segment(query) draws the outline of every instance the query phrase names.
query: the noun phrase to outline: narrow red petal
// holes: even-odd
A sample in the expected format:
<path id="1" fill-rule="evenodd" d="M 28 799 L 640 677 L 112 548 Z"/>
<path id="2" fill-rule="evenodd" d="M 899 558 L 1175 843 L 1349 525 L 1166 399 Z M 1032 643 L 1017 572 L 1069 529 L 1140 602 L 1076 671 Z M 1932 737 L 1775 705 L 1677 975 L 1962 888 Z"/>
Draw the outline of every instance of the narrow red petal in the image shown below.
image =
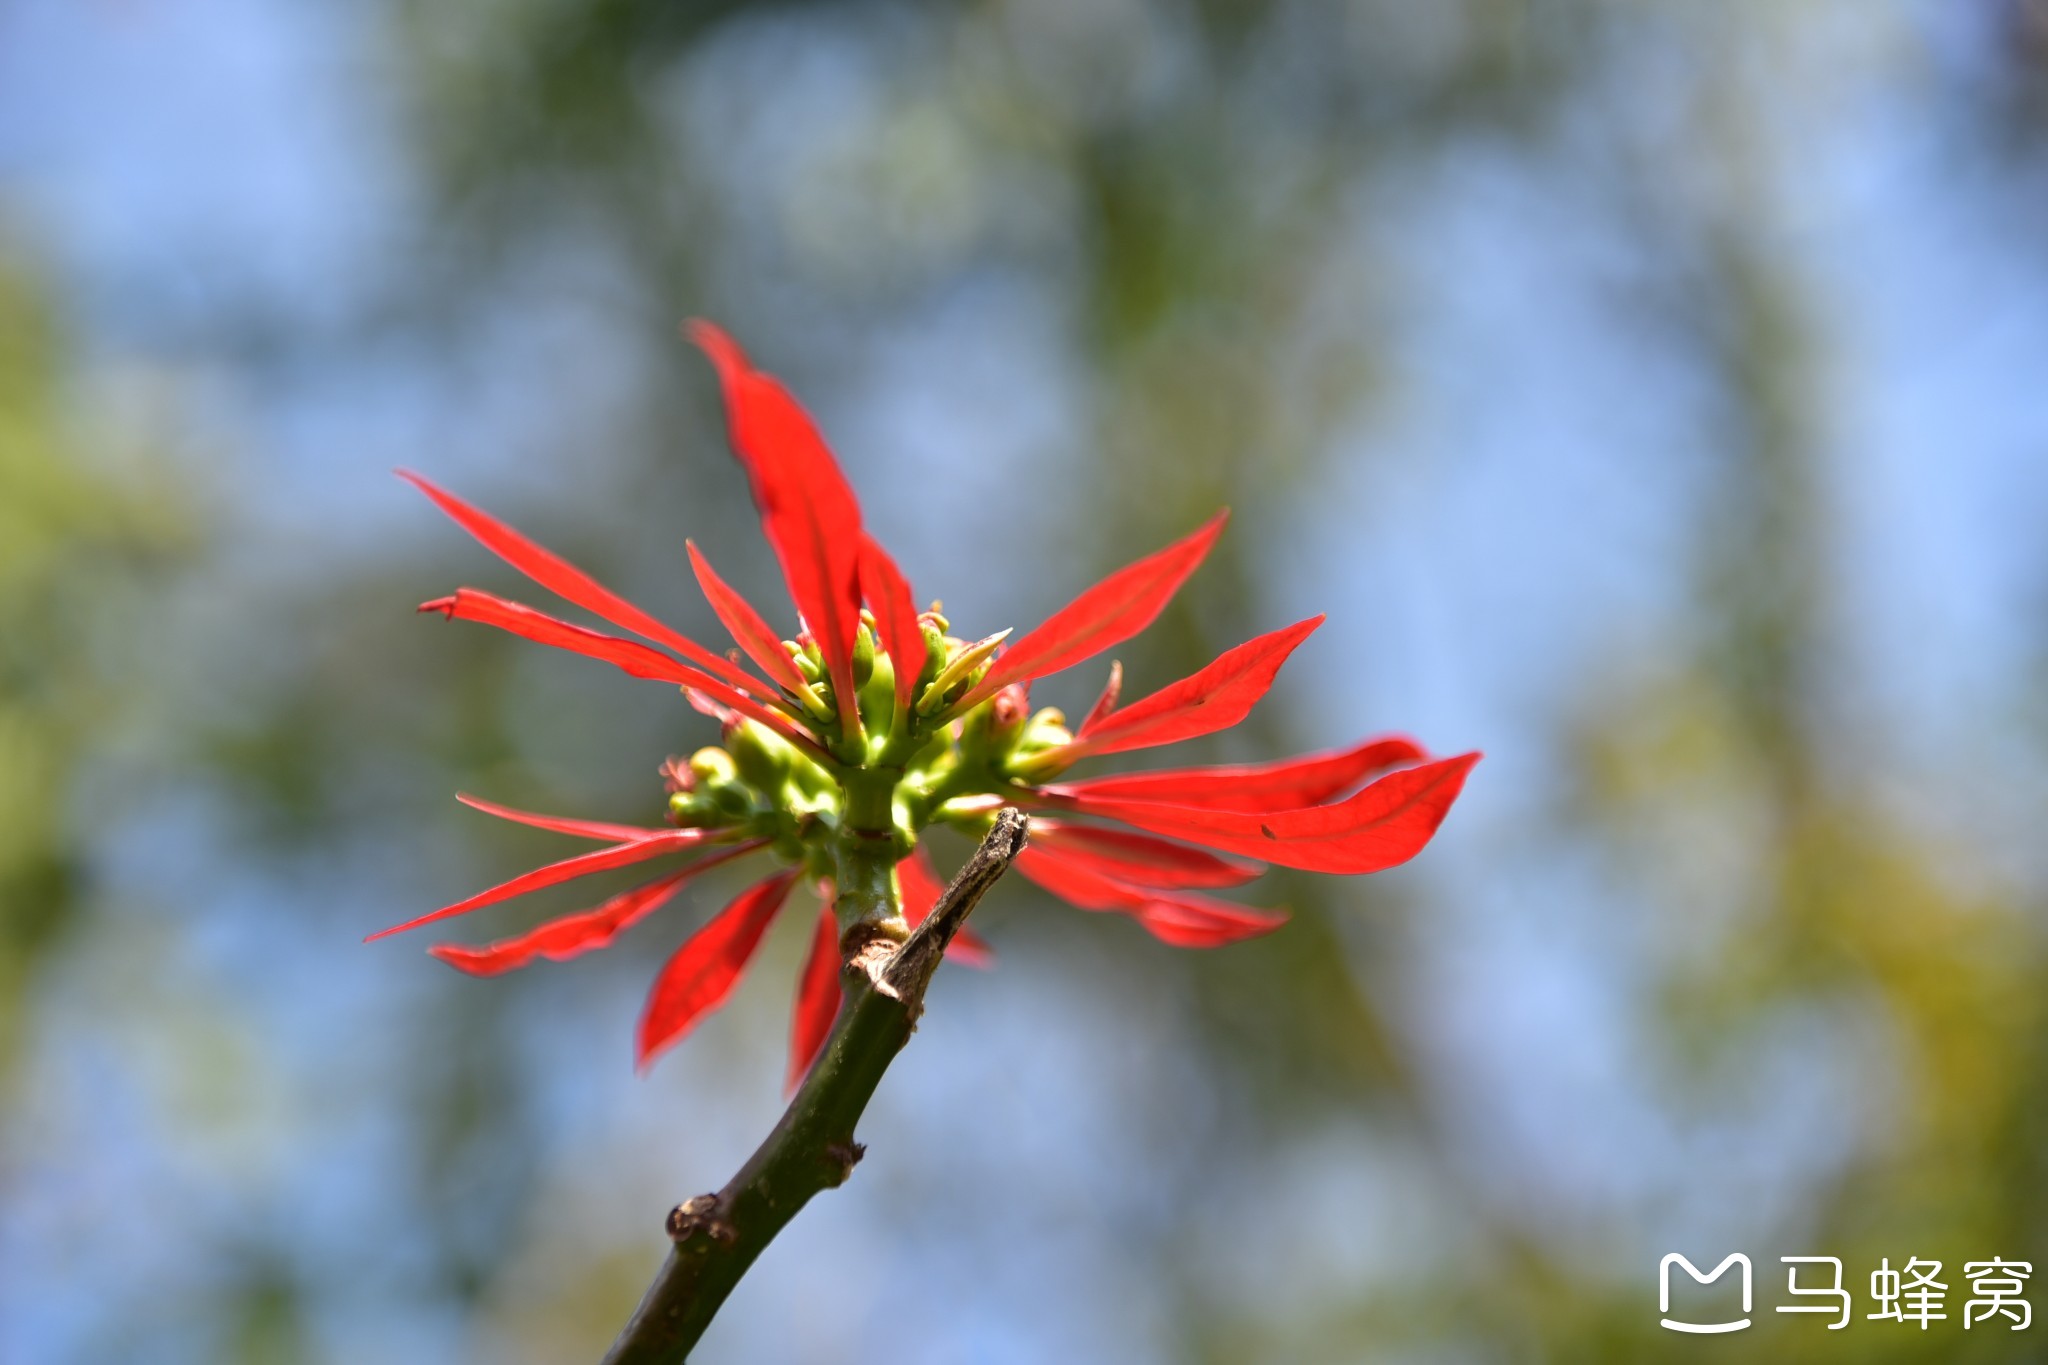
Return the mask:
<path id="1" fill-rule="evenodd" d="M 1170 946 L 1199 949 L 1225 946 L 1269 933 L 1285 924 L 1290 916 L 1284 911 L 1265 911 L 1227 905 L 1221 902 L 1194 904 L 1186 895 L 1170 895 L 1151 898 L 1134 912 L 1142 927 Z"/>
<path id="2" fill-rule="evenodd" d="M 984 678 L 955 709 L 962 710 L 987 698 L 1006 685 L 1057 672 L 1127 640 L 1149 626 L 1184 581 L 1203 560 L 1229 517 L 1226 508 L 1189 536 L 1110 575 L 1085 592 L 997 658 Z"/>
<path id="3" fill-rule="evenodd" d="M 793 1092 L 815 1061 L 828 1038 L 841 1005 L 843 993 L 836 915 L 829 904 L 822 911 L 800 974 L 792 1022 L 786 1092 Z"/>
<path id="4" fill-rule="evenodd" d="M 1042 817 L 1032 819 L 1030 830 L 1031 844 L 1069 863 L 1137 885 L 1167 889 L 1223 887 L 1242 884 L 1259 876 L 1264 870 L 1260 864 L 1227 858 L 1208 851 L 1137 832 L 1071 824 Z"/>
<path id="5" fill-rule="evenodd" d="M 527 606 L 478 589 L 463 587 L 451 596 L 421 604 L 420 611 L 438 611 L 447 619 L 460 619 L 491 625 L 533 641 L 605 661 L 636 677 L 677 684 L 698 684 L 710 680 L 702 673 L 646 645 L 565 622 Z M 731 691 L 727 685 L 719 683 L 720 690 Z"/>
<path id="6" fill-rule="evenodd" d="M 928 916 L 945 889 L 922 846 L 897 864 L 898 883 L 903 914 L 909 926 L 914 928 Z M 994 949 L 980 936 L 964 926 L 957 931 L 946 952 L 946 956 L 968 966 L 984 969 L 993 967 Z"/>
<path id="7" fill-rule="evenodd" d="M 1410 859 L 1426 845 L 1450 809 L 1479 753 L 1471 753 L 1391 773 L 1339 803 L 1263 813 L 1180 806 L 1159 802 L 1108 799 L 1092 793 L 1050 788 L 1040 794 L 1049 804 L 1283 866 L 1328 873 L 1361 874 L 1379 871 Z"/>
<path id="8" fill-rule="evenodd" d="M 913 928 L 928 915 L 943 892 L 944 886 L 921 844 L 897 864 L 896 870 L 902 910 L 906 920 Z"/>
<path id="9" fill-rule="evenodd" d="M 752 368 L 743 352 L 723 331 L 704 321 L 692 322 L 689 332 L 717 369 L 728 410 L 733 445 L 747 473 L 767 537 L 783 569 L 794 602 L 817 639 L 838 699 L 842 720 L 851 729 L 856 719 L 852 658 L 859 617 L 858 569 L 861 516 L 857 498 L 811 419 L 777 380 Z"/>
<path id="10" fill-rule="evenodd" d="M 755 840 L 715 852 L 690 866 L 615 896 L 597 907 L 550 920 L 525 933 L 481 946 L 438 944 L 428 947 L 429 954 L 468 974 L 492 977 L 527 965 L 539 957 L 561 962 L 610 945 L 621 932 L 667 903 L 683 885 L 705 871 L 765 846 L 765 840 Z"/>
<path id="11" fill-rule="evenodd" d="M 1236 646 L 1194 674 L 1114 712 L 1091 728 L 1086 724 L 1073 742 L 1053 752 L 1069 762 L 1087 754 L 1106 754 L 1162 745 L 1213 733 L 1239 723 L 1269 689 L 1279 669 L 1295 648 L 1326 619 L 1319 615 Z"/>
<path id="12" fill-rule="evenodd" d="M 469 898 L 368 936 L 367 943 L 436 921 L 464 914 L 529 892 L 678 851 L 704 840 L 708 832 L 696 828 L 664 831 L 555 862 L 516 877 Z"/>
<path id="13" fill-rule="evenodd" d="M 1081 728 L 1084 732 L 1097 725 L 1113 713 L 1120 697 L 1123 673 L 1120 661 L 1113 661 L 1103 690 L 1083 720 Z"/>
<path id="14" fill-rule="evenodd" d="M 616 594 L 579 569 L 502 522 L 409 471 L 399 469 L 398 475 L 416 487 L 476 540 L 537 583 L 616 626 L 656 642 L 726 679 L 730 685 L 755 689 L 765 695 L 759 681 L 729 661 L 684 636 Z"/>
<path id="15" fill-rule="evenodd" d="M 456 800 L 469 807 L 502 819 L 556 832 L 614 843 L 627 842 L 651 836 L 674 832 L 667 827 L 642 827 L 539 814 L 499 805 L 465 793 L 457 793 Z"/>
<path id="16" fill-rule="evenodd" d="M 636 1063 L 643 1072 L 658 1054 L 681 1040 L 701 1017 L 725 1003 L 797 877 L 799 869 L 784 870 L 746 890 L 682 945 L 663 967 L 652 988 L 637 1032 Z"/>
<path id="17" fill-rule="evenodd" d="M 420 611 L 436 610 L 449 619 L 461 619 L 491 625 L 533 641 L 609 662 L 631 675 L 696 689 L 712 699 L 768 726 L 813 756 L 832 761 L 811 735 L 779 713 L 721 680 L 644 645 L 564 622 L 527 606 L 466 586 L 454 595 L 423 604 Z"/>
<path id="18" fill-rule="evenodd" d="M 1409 738 L 1396 736 L 1375 738 L 1347 749 L 1260 764 L 1208 766 L 1096 777 L 1061 782 L 1061 790 L 1086 797 L 1166 802 L 1170 804 L 1250 812 L 1269 812 L 1319 804 L 1344 793 L 1369 776 L 1389 767 L 1426 760 L 1427 752 Z"/>
<path id="19" fill-rule="evenodd" d="M 862 534 L 860 573 L 863 596 L 875 615 L 881 645 L 890 656 L 893 671 L 897 710 L 907 715 L 918 674 L 925 665 L 927 652 L 909 582 L 883 548 L 870 536 Z"/>
<path id="20" fill-rule="evenodd" d="M 1270 932 L 1286 922 L 1286 912 L 1261 910 L 1190 893 L 1133 886 L 1075 864 L 1034 844 L 1026 848 L 1015 863 L 1024 876 L 1078 909 L 1128 913 L 1152 934 L 1177 947 L 1214 947 Z"/>
<path id="21" fill-rule="evenodd" d="M 692 541 L 686 541 L 686 548 L 699 584 L 715 614 L 740 647 L 768 677 L 795 694 L 806 690 L 808 684 L 784 648 L 780 637 L 745 599 L 718 576 Z"/>

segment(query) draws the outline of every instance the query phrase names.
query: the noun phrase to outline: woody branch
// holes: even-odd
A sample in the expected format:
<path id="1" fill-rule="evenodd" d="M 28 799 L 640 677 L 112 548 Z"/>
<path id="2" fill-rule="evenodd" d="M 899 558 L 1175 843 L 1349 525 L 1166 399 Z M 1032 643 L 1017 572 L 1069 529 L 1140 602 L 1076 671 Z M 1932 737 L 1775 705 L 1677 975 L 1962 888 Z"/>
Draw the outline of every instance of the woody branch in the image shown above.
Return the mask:
<path id="1" fill-rule="evenodd" d="M 843 1184 L 864 1152 L 853 1130 L 886 1070 L 915 1027 L 926 992 L 945 950 L 983 894 L 1000 878 L 1027 843 L 1027 819 L 1014 808 L 1002 809 L 981 845 L 926 917 L 899 948 L 883 937 L 857 941 L 842 970 L 847 996 L 825 1049 L 769 1136 L 721 1191 L 694 1197 L 673 1209 L 666 1225 L 674 1246 L 635 1313 L 605 1359 L 605 1365 L 672 1365 L 685 1359 L 733 1288 L 781 1228 L 819 1191 Z"/>

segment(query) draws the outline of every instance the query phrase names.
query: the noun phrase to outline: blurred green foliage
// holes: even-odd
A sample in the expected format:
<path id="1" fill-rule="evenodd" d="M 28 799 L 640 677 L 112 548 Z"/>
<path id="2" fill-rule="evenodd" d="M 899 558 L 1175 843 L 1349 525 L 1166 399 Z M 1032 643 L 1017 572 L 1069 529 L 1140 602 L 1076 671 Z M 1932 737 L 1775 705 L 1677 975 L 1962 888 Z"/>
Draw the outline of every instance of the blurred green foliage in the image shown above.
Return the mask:
<path id="1" fill-rule="evenodd" d="M 62 401 L 62 349 L 52 308 L 27 262 L 0 254 L 0 1097 L 20 1060 L 24 1008 L 30 1003 L 38 965 L 59 948 L 91 892 L 72 812 L 71 776 L 94 746 L 113 734 L 142 680 L 121 645 L 143 604 L 142 578 L 163 568 L 187 541 L 182 514 L 163 489 L 141 485 L 87 459 Z"/>

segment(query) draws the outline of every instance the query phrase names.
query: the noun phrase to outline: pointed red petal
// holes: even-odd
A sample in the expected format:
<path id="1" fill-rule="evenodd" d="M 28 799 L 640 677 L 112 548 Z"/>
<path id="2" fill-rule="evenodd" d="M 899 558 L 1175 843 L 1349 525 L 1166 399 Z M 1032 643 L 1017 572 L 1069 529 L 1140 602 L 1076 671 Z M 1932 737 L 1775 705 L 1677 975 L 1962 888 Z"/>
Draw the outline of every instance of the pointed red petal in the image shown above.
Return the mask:
<path id="1" fill-rule="evenodd" d="M 1226 858 L 1206 850 L 1131 831 L 1076 825 L 1041 817 L 1031 820 L 1030 835 L 1033 845 L 1057 855 L 1063 862 L 1138 885 L 1160 888 L 1216 888 L 1242 884 L 1263 873 L 1261 864 Z"/>
<path id="2" fill-rule="evenodd" d="M 1097 700 L 1084 718 L 1081 728 L 1084 732 L 1097 725 L 1114 712 L 1120 696 L 1123 674 L 1120 661 L 1113 661 L 1104 687 Z"/>
<path id="3" fill-rule="evenodd" d="M 1128 913 L 1155 936 L 1177 947 L 1214 947 L 1270 932 L 1286 922 L 1286 912 L 1261 910 L 1190 893 L 1132 886 L 1084 867 L 1033 844 L 1017 857 L 1016 866 L 1026 877 L 1079 909 Z"/>
<path id="4" fill-rule="evenodd" d="M 707 354 L 718 373 L 727 406 L 733 446 L 748 475 L 766 535 L 782 566 L 794 603 L 816 637 L 838 698 L 841 718 L 850 729 L 856 724 L 852 658 L 859 617 L 858 567 L 861 520 L 858 500 L 813 422 L 777 380 L 753 369 L 736 343 L 717 327 L 699 320 L 690 324 L 690 336 Z"/>
<path id="5" fill-rule="evenodd" d="M 527 606 L 478 589 L 463 587 L 451 596 L 423 603 L 418 611 L 438 611 L 448 620 L 460 619 L 491 625 L 534 641 L 606 661 L 636 677 L 677 684 L 696 684 L 713 679 L 648 646 L 565 622 Z M 732 690 L 722 682 L 719 689 Z"/>
<path id="6" fill-rule="evenodd" d="M 549 864 L 453 904 L 368 936 L 367 943 L 433 922 L 466 913 L 533 891 L 604 871 L 672 853 L 704 840 L 708 832 L 697 829 L 667 830 Z"/>
<path id="7" fill-rule="evenodd" d="M 785 716 L 720 680 L 644 645 L 564 622 L 530 607 L 466 586 L 452 596 L 422 604 L 420 611 L 437 610 L 448 619 L 461 619 L 491 625 L 533 641 L 609 662 L 631 675 L 696 689 L 712 699 L 768 726 L 814 757 L 833 762 L 812 736 Z"/>
<path id="8" fill-rule="evenodd" d="M 1091 727 L 1085 725 L 1074 741 L 1051 752 L 1068 763 L 1088 754 L 1105 754 L 1161 745 L 1213 733 L 1239 723 L 1269 689 L 1280 667 L 1295 648 L 1326 619 L 1320 615 L 1263 635 L 1225 652 L 1198 672 L 1125 707 Z"/>
<path id="9" fill-rule="evenodd" d="M 412 472 L 399 469 L 398 475 L 415 486 L 484 546 L 542 586 L 616 626 L 661 644 L 725 679 L 729 685 L 753 689 L 767 696 L 759 681 L 729 661 L 684 636 L 616 594 L 580 570 L 517 531 Z"/>
<path id="10" fill-rule="evenodd" d="M 781 638 L 743 597 L 716 574 L 692 541 L 686 541 L 686 548 L 699 584 L 714 612 L 735 641 L 767 676 L 791 692 L 803 692 L 808 684 L 782 645 Z"/>
<path id="11" fill-rule="evenodd" d="M 995 660 L 984 679 L 953 709 L 961 711 L 989 697 L 1005 685 L 1057 672 L 1127 640 L 1149 626 L 1184 581 L 1203 560 L 1229 517 L 1226 508 L 1189 536 L 1110 575 L 1086 591 Z"/>
<path id="12" fill-rule="evenodd" d="M 792 1022 L 786 1092 L 793 1092 L 823 1049 L 840 1008 L 843 994 L 836 917 L 831 905 L 824 906 L 800 975 Z"/>
<path id="13" fill-rule="evenodd" d="M 498 818 L 556 832 L 614 843 L 627 842 L 650 836 L 673 832 L 667 827 L 642 827 L 539 814 L 499 805 L 465 793 L 457 793 L 456 800 L 467 806 Z"/>
<path id="14" fill-rule="evenodd" d="M 943 892 L 944 886 L 931 863 L 929 856 L 921 845 L 898 863 L 896 868 L 902 911 L 906 920 L 913 928 L 928 915 Z"/>
<path id="15" fill-rule="evenodd" d="M 1184 893 L 1170 893 L 1151 898 L 1134 912 L 1141 925 L 1158 939 L 1172 946 L 1201 949 L 1223 946 L 1267 934 L 1287 923 L 1288 912 L 1251 909 L 1200 898 L 1200 902 Z"/>
<path id="16" fill-rule="evenodd" d="M 1269 812 L 1319 804 L 1343 793 L 1372 774 L 1397 765 L 1425 760 L 1428 754 L 1410 738 L 1395 736 L 1371 739 L 1351 748 L 1260 764 L 1211 766 L 1114 775 L 1061 782 L 1062 791 L 1093 798 L 1155 801 L 1178 805 L 1252 812 Z"/>
<path id="17" fill-rule="evenodd" d="M 908 924 L 913 929 L 927 917 L 945 889 L 922 846 L 896 865 L 903 913 Z M 968 966 L 984 969 L 994 966 L 993 948 L 980 936 L 963 926 L 956 933 L 946 951 L 946 956 Z"/>
<path id="18" fill-rule="evenodd" d="M 862 534 L 860 575 L 863 596 L 874 613 L 881 644 L 892 662 L 897 710 L 907 715 L 917 677 L 925 664 L 927 652 L 909 582 L 883 548 L 870 536 Z"/>
<path id="19" fill-rule="evenodd" d="M 428 948 L 429 954 L 467 973 L 479 976 L 494 976 L 522 967 L 541 957 L 564 962 L 583 953 L 609 946 L 625 929 L 667 903 L 682 886 L 702 872 L 766 846 L 763 839 L 720 850 L 683 869 L 615 896 L 597 907 L 550 920 L 525 933 L 478 947 L 454 944 L 436 944 Z"/>
<path id="20" fill-rule="evenodd" d="M 1275 864 L 1312 871 L 1347 874 L 1373 873 L 1408 860 L 1425 846 L 1443 820 L 1480 754 L 1471 753 L 1391 773 L 1344 801 L 1329 805 L 1262 813 L 1179 806 L 1158 802 L 1119 800 L 1051 788 L 1040 794 L 1056 807 L 1116 820 L 1156 833 Z"/>
<path id="21" fill-rule="evenodd" d="M 682 945 L 663 967 L 651 990 L 637 1033 L 636 1063 L 643 1072 L 658 1054 L 682 1039 L 701 1017 L 725 1003 L 798 875 L 798 868 L 778 873 L 743 892 Z"/>

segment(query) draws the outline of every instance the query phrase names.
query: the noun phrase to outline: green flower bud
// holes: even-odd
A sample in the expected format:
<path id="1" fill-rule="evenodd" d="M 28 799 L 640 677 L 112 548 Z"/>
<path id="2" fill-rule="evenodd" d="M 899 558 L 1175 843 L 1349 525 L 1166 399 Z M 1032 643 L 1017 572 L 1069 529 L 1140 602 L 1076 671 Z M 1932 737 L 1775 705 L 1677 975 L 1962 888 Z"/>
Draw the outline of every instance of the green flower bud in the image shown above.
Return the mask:
<path id="1" fill-rule="evenodd" d="M 752 789 L 742 784 L 734 783 L 710 789 L 708 794 L 713 805 L 721 816 L 733 821 L 756 813 L 757 805 Z"/>
<path id="2" fill-rule="evenodd" d="M 1048 706 L 1033 714 L 1022 728 L 1022 732 L 1015 747 L 1018 754 L 1027 754 L 1063 746 L 1074 739 L 1062 710 Z"/>
<path id="3" fill-rule="evenodd" d="M 700 749 L 690 757 L 689 766 L 700 786 L 721 786 L 734 782 L 738 776 L 738 769 L 731 755 L 721 748 L 713 746 Z"/>
<path id="4" fill-rule="evenodd" d="M 796 756 L 795 750 L 779 736 L 753 720 L 742 719 L 728 729 L 724 739 L 738 774 L 748 784 L 762 792 L 772 794 L 780 790 L 788 779 Z"/>
<path id="5" fill-rule="evenodd" d="M 871 676 L 874 668 L 877 652 L 875 638 L 868 626 L 864 625 L 857 630 L 852 659 L 853 678 L 857 688 L 866 683 Z"/>
<path id="6" fill-rule="evenodd" d="M 943 618 L 937 618 L 930 612 L 919 617 L 920 633 L 925 645 L 926 655 L 924 663 L 917 677 L 913 695 L 919 693 L 937 677 L 951 651 L 959 643 L 950 641 L 945 633 L 946 624 Z"/>
<path id="7" fill-rule="evenodd" d="M 1005 686 L 986 702 L 971 709 L 963 719 L 960 743 L 963 751 L 976 759 L 996 763 L 1011 750 L 1024 726 L 1028 711 L 1028 698 L 1022 685 Z"/>
<path id="8" fill-rule="evenodd" d="M 703 827 L 720 823 L 719 815 L 707 791 L 700 788 L 694 791 L 679 791 L 670 795 L 668 809 L 670 822 L 679 827 L 686 828 Z"/>
<path id="9" fill-rule="evenodd" d="M 869 677 L 859 690 L 859 701 L 864 726 L 870 735 L 886 733 L 893 717 L 894 707 L 895 668 L 893 658 L 884 651 L 875 656 Z"/>
<path id="10" fill-rule="evenodd" d="M 1023 729 L 1009 757 L 1007 771 L 1013 777 L 1032 783 L 1047 781 L 1066 770 L 1080 756 L 1066 749 L 1074 738 L 1058 708 L 1044 708 L 1031 717 Z"/>

